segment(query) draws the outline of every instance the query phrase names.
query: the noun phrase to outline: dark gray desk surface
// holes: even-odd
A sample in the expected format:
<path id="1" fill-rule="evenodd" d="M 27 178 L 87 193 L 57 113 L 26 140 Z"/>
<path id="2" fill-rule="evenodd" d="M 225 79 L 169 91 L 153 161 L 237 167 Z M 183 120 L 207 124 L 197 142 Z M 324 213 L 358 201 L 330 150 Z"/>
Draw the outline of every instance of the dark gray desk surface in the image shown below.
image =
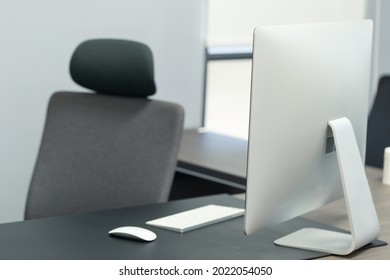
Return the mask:
<path id="1" fill-rule="evenodd" d="M 183 134 L 179 154 L 177 171 L 207 179 L 242 189 L 245 189 L 246 181 L 247 149 L 247 141 L 245 140 L 218 134 L 198 128 L 193 129 L 186 129 Z"/>
<path id="2" fill-rule="evenodd" d="M 0 259 L 92 259 L 235 259 L 303 259 L 314 258 L 326 255 L 321 253 L 287 248 L 275 246 L 272 241 L 276 238 L 303 226 L 312 226 L 317 224 L 302 218 L 295 219 L 272 230 L 246 237 L 243 232 L 243 224 L 244 218 L 239 218 L 182 234 L 166 230 L 145 226 L 144 223 L 148 220 L 212 203 L 239 207 L 243 206 L 243 201 L 228 195 L 218 195 L 177 201 L 161 204 L 75 215 L 40 219 L 4 224 L 0 224 Z M 107 232 L 116 227 L 126 225 L 144 226 L 153 230 L 158 236 L 154 242 L 148 243 L 110 237 Z"/>

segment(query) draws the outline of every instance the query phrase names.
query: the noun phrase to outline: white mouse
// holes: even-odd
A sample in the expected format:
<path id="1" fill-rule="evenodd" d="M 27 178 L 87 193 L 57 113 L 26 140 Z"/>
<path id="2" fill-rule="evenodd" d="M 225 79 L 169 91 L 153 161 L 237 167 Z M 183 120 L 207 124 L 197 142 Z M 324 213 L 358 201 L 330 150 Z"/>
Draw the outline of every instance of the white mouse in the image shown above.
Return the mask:
<path id="1" fill-rule="evenodd" d="M 116 228 L 110 231 L 109 230 L 109 235 L 114 236 L 131 239 L 141 241 L 154 241 L 157 237 L 155 233 L 147 229 L 139 227 L 129 226 L 126 226 L 122 227 Z"/>

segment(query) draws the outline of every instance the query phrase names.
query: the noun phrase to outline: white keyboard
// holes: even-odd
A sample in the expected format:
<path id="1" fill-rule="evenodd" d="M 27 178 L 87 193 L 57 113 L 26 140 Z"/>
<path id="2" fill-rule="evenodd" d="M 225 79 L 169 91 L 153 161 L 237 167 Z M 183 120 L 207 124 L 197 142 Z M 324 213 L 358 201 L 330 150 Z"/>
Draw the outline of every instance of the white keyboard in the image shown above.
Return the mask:
<path id="1" fill-rule="evenodd" d="M 243 215 L 245 211 L 244 209 L 210 204 L 210 205 L 205 206 L 182 212 L 146 222 L 146 224 L 150 225 L 183 233 L 184 232 L 188 231 L 209 225 L 227 220 L 233 218 L 238 217 Z"/>

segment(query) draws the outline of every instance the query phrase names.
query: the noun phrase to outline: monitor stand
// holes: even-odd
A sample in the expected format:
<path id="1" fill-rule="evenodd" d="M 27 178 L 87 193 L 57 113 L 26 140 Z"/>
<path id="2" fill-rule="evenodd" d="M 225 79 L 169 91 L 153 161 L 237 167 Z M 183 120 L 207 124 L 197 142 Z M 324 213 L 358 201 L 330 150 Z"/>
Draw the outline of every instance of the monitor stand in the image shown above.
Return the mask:
<path id="1" fill-rule="evenodd" d="M 328 122 L 334 136 L 338 161 L 351 233 L 343 233 L 314 228 L 304 228 L 279 239 L 275 240 L 275 244 L 283 246 L 291 247 L 323 252 L 340 255 L 346 255 L 376 239 L 379 234 L 379 223 L 361 158 L 352 125 L 347 118 L 339 118 Z"/>

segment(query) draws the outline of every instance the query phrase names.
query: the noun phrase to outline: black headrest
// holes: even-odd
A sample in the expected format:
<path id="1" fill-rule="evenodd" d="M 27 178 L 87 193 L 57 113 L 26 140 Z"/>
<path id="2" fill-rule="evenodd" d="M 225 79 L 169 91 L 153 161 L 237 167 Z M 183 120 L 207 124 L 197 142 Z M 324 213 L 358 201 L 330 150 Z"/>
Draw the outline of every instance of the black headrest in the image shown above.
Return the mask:
<path id="1" fill-rule="evenodd" d="M 153 57 L 151 51 L 147 45 L 138 42 L 125 40 L 111 39 L 96 39 L 83 42 L 76 48 L 71 59 L 70 66 L 70 73 L 72 78 L 77 84 L 102 94 L 123 95 L 141 97 L 145 97 L 154 94 L 156 90 L 154 79 Z"/>

